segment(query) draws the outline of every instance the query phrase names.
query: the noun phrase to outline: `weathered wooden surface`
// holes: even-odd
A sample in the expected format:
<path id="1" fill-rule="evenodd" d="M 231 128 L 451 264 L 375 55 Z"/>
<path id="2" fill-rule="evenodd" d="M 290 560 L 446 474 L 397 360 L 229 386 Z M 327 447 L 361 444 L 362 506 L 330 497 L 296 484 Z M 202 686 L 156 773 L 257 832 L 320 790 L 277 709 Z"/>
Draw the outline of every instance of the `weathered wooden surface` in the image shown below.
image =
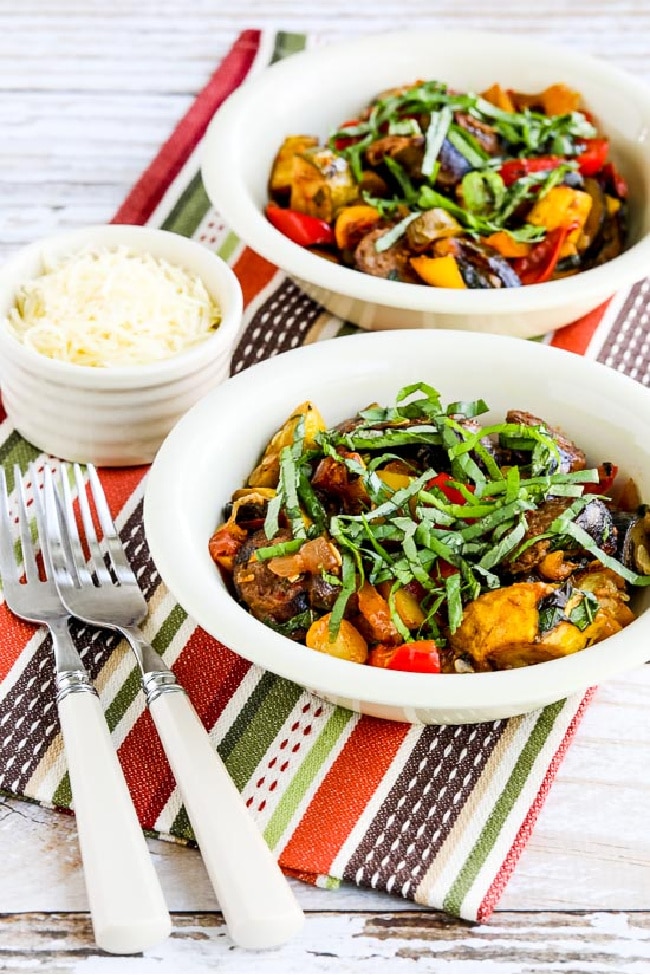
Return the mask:
<path id="1" fill-rule="evenodd" d="M 430 914 L 406 912 L 400 914 L 355 912 L 339 914 L 312 913 L 306 926 L 290 948 L 260 954 L 231 947 L 220 916 L 210 913 L 174 916 L 174 930 L 163 951 L 153 950 L 145 955 L 119 959 L 83 948 L 93 937 L 87 917 L 74 914 L 12 916 L 5 918 L 3 944 L 9 946 L 12 967 L 1 967 L 1 971 L 40 973 L 94 972 L 98 975 L 182 972 L 273 973 L 309 973 L 345 972 L 400 975 L 414 972 L 468 974 L 477 972 L 564 973 L 647 973 L 650 967 L 650 913 L 501 913 L 488 928 L 476 928 Z M 7 948 L 1 949 L 0 956 L 7 957 Z"/>
<path id="2" fill-rule="evenodd" d="M 352 889 L 325 891 L 294 885 L 309 916 L 302 936 L 276 952 L 247 954 L 231 946 L 198 853 L 162 842 L 150 843 L 174 919 L 173 937 L 144 957 L 114 958 L 94 950 L 72 819 L 22 802 L 0 801 L 0 972 L 360 972 L 646 972 L 650 970 L 650 708 L 650 668 L 643 668 L 603 687 L 587 713 L 496 913 L 488 925 L 474 927 L 419 910 L 397 899 Z M 541 7 L 516 0 L 413 0 L 409 5 L 393 0 L 312 0 L 229 0 L 18 0 L 0 0 L 0 259 L 30 240 L 70 227 L 108 220 L 242 28 L 264 26 L 324 32 L 334 40 L 353 32 L 412 27 L 476 27 L 538 36 L 591 52 L 650 82 L 650 7 L 640 0 L 549 0 Z"/>

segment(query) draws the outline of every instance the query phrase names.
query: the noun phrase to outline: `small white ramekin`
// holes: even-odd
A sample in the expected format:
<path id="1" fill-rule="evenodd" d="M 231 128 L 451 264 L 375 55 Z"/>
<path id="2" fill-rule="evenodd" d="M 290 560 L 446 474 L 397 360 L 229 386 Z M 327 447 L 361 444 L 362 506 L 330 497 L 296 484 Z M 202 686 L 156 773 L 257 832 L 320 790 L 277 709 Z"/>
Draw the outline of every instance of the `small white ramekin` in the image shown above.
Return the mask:
<path id="1" fill-rule="evenodd" d="M 105 225 L 74 230 L 26 246 L 0 268 L 0 385 L 7 417 L 19 433 L 41 450 L 62 459 L 105 466 L 124 466 L 150 463 L 165 437 L 184 413 L 209 390 L 228 377 L 231 357 L 242 319 L 242 293 L 237 278 L 225 262 L 205 246 L 174 233 L 152 228 L 127 225 Z M 146 365 L 100 368 L 70 364 L 45 357 L 20 343 L 3 324 L 21 286 L 42 272 L 44 256 L 49 260 L 71 255 L 86 247 L 113 248 L 123 245 L 136 252 L 146 252 L 181 267 L 201 279 L 221 310 L 221 323 L 212 336 L 178 355 Z"/>

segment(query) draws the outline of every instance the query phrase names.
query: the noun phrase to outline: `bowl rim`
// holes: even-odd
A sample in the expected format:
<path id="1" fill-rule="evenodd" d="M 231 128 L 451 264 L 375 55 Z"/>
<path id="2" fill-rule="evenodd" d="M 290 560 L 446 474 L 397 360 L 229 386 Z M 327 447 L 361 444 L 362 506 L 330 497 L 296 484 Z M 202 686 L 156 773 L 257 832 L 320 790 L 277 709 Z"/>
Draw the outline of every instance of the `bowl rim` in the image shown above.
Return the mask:
<path id="1" fill-rule="evenodd" d="M 431 43 L 462 46 L 466 58 L 468 43 L 511 46 L 528 51 L 533 58 L 553 62 L 560 55 L 570 59 L 585 74 L 607 81 L 645 108 L 650 127 L 650 87 L 618 67 L 580 51 L 502 32 L 474 31 L 401 31 L 375 33 L 300 52 L 269 66 L 232 93 L 215 114 L 207 130 L 201 153 L 201 168 L 204 184 L 213 204 L 248 245 L 296 279 L 343 296 L 391 308 L 465 315 L 520 313 L 561 306 L 590 291 L 604 298 L 615 290 L 645 277 L 650 259 L 650 232 L 620 255 L 602 265 L 564 279 L 512 289 L 441 289 L 378 278 L 325 260 L 294 243 L 270 225 L 249 194 L 240 167 L 236 165 L 238 137 L 261 104 L 277 90 L 298 80 L 303 72 L 317 73 L 330 67 L 335 60 L 368 51 L 380 56 L 400 44 Z"/>
<path id="2" fill-rule="evenodd" d="M 198 241 L 171 231 L 144 225 L 113 224 L 80 227 L 34 241 L 10 256 L 0 269 L 0 302 L 5 292 L 8 304 L 22 281 L 30 280 L 21 274 L 21 268 L 31 264 L 45 253 L 64 254 L 84 245 L 116 246 L 123 242 L 134 249 L 155 254 L 156 245 L 166 244 L 188 255 L 187 270 L 193 255 L 210 266 L 210 275 L 217 283 L 217 288 L 206 280 L 206 274 L 191 271 L 203 280 L 210 293 L 218 302 L 221 312 L 221 320 L 216 331 L 197 344 L 165 359 L 141 365 L 94 367 L 52 359 L 37 352 L 16 339 L 4 325 L 4 313 L 0 307 L 0 349 L 23 369 L 44 380 L 66 387 L 106 390 L 161 385 L 192 373 L 204 363 L 229 351 L 239 330 L 243 313 L 243 299 L 241 287 L 233 270 L 220 256 Z M 181 263 L 167 256 L 169 263 Z"/>
<path id="3" fill-rule="evenodd" d="M 194 551 L 182 513 L 184 492 L 192 476 L 191 463 L 202 443 L 205 429 L 213 415 L 227 416 L 240 400 L 264 382 L 288 382 L 292 372 L 310 365 L 321 369 L 331 356 L 331 346 L 343 357 L 373 348 L 375 356 L 388 356 L 404 343 L 462 342 L 461 333 L 442 329 L 390 331 L 341 337 L 329 342 L 300 347 L 259 363 L 233 377 L 209 393 L 182 418 L 163 443 L 149 473 L 144 498 L 144 530 L 159 573 L 178 602 L 207 632 L 255 664 L 309 689 L 359 702 L 415 709 L 484 710 L 487 705 L 504 711 L 523 701 L 558 700 L 644 662 L 650 624 L 650 608 L 621 632 L 594 646 L 564 658 L 508 671 L 468 674 L 415 675 L 359 665 L 308 650 L 275 632 L 253 617 L 230 596 L 221 583 L 218 570 L 207 558 L 207 537 L 202 557 L 211 568 L 204 578 L 192 575 L 186 556 Z M 558 348 L 513 337 L 478 333 L 471 338 L 476 355 L 488 344 L 502 346 L 504 354 L 517 348 L 526 362 L 532 359 L 544 369 L 563 362 L 592 380 L 607 377 L 609 395 L 624 392 L 646 416 L 650 402 L 650 389 L 602 364 Z M 169 532 L 169 511 L 181 511 L 176 533 Z M 211 604 L 208 620 L 205 610 L 208 591 Z"/>

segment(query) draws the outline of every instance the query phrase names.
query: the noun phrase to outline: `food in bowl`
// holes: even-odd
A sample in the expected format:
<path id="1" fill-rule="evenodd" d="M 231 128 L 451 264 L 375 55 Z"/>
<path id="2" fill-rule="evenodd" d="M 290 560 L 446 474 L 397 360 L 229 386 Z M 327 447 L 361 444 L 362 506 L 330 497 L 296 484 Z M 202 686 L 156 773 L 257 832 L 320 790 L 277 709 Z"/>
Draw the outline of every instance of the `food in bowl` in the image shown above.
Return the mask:
<path id="1" fill-rule="evenodd" d="M 489 409 L 483 399 L 442 404 L 439 392 L 425 382 L 404 386 L 390 407 L 374 403 L 330 429 L 312 401 L 301 403 L 271 439 L 243 487 L 235 491 L 220 524 L 209 539 L 209 552 L 237 599 L 252 615 L 279 633 L 315 651 L 369 666 L 419 673 L 471 673 L 518 668 L 571 655 L 619 632 L 636 618 L 629 604 L 629 587 L 650 585 L 650 507 L 641 504 L 633 480 L 617 486 L 617 467 L 607 460 L 588 468 L 586 453 L 560 430 L 528 412 L 511 408 L 501 422 L 480 422 Z"/>
<path id="2" fill-rule="evenodd" d="M 20 285 L 3 324 L 18 341 L 39 354 L 67 363 L 98 368 L 144 365 L 174 356 L 204 340 L 214 333 L 221 320 L 220 309 L 201 278 L 159 256 L 120 245 L 112 248 L 86 246 L 71 254 L 52 259 L 44 258 L 41 272 Z"/>
<path id="3" fill-rule="evenodd" d="M 439 288 L 464 289 L 512 288 L 560 279 L 603 264 L 622 253 L 626 239 L 627 184 L 609 157 L 609 139 L 599 132 L 576 90 L 558 82 L 533 95 L 492 85 L 480 94 L 461 92 L 433 79 L 382 91 L 353 118 L 338 125 L 323 145 L 315 135 L 287 136 L 274 158 L 269 180 L 269 202 L 264 210 L 270 223 L 294 242 L 332 261 L 376 277 Z"/>
<path id="4" fill-rule="evenodd" d="M 535 337 L 576 320 L 601 305 L 617 291 L 646 276 L 650 258 L 650 98 L 647 85 L 634 76 L 572 48 L 546 44 L 537 38 L 468 30 L 443 31 L 436 29 L 380 33 L 310 48 L 273 65 L 245 83 L 227 99 L 211 121 L 202 150 L 202 174 L 207 193 L 226 224 L 245 244 L 286 273 L 304 292 L 332 314 L 368 330 L 437 328 Z M 269 175 L 284 135 L 308 133 L 323 139 L 380 92 L 419 78 L 441 78 L 458 92 L 483 92 L 497 80 L 515 90 L 539 92 L 559 81 L 581 94 L 600 131 L 610 140 L 610 157 L 630 185 L 627 205 L 629 226 L 621 255 L 587 270 L 534 287 L 508 288 L 463 288 L 429 287 L 365 274 L 331 260 L 325 260 L 278 232 L 265 217 Z"/>

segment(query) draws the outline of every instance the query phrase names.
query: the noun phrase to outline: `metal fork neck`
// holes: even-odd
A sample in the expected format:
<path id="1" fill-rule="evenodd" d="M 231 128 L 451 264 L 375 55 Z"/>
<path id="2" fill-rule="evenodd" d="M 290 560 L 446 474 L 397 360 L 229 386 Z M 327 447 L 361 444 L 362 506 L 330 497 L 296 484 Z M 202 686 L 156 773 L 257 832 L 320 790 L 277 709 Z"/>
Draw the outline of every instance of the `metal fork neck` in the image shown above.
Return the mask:
<path id="1" fill-rule="evenodd" d="M 85 670 L 82 661 L 69 633 L 67 618 L 62 617 L 58 619 L 52 618 L 48 623 L 51 634 L 55 660 L 57 693 L 57 701 L 60 701 L 69 694 L 82 692 L 98 694 Z"/>
<path id="2" fill-rule="evenodd" d="M 148 706 L 162 694 L 184 692 L 183 688 L 176 682 L 176 678 L 172 671 L 167 667 L 160 656 L 143 637 L 138 627 L 119 626 L 119 630 L 128 641 L 136 656 L 142 676 L 142 684 Z"/>

